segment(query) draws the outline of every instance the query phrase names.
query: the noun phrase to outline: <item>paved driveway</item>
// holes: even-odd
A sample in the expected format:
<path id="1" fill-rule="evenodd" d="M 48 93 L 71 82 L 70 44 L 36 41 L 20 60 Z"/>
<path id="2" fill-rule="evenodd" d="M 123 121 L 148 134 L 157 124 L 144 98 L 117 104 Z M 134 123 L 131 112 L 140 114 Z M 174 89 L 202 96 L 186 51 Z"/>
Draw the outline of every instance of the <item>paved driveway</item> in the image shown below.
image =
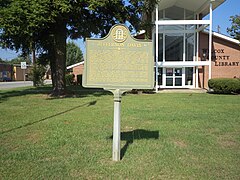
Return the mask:
<path id="1" fill-rule="evenodd" d="M 26 82 L 22 81 L 17 81 L 15 82 L 0 82 L 0 90 L 7 89 L 15 88 L 20 87 L 24 87 L 33 86 L 33 82 L 31 81 L 24 81 Z M 47 80 L 43 83 L 50 84 L 52 83 L 51 80 Z"/>

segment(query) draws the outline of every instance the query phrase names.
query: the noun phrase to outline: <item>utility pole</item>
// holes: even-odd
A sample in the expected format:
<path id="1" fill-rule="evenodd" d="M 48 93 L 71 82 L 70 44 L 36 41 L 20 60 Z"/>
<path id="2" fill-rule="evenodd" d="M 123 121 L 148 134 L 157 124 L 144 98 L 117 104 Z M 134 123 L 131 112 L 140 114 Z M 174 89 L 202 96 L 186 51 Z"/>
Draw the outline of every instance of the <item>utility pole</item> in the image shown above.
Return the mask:
<path id="1" fill-rule="evenodd" d="M 217 32 L 220 33 L 221 33 L 221 28 L 218 24 L 217 28 Z"/>

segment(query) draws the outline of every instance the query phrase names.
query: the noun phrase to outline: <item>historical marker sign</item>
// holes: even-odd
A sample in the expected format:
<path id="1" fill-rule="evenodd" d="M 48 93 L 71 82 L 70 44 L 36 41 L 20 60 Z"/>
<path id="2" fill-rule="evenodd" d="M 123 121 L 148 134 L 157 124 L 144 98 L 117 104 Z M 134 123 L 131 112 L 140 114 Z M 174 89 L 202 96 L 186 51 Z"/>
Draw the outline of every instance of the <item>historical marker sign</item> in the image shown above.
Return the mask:
<path id="1" fill-rule="evenodd" d="M 109 34 L 105 38 L 97 39 L 86 39 L 86 59 L 84 67 L 83 87 L 94 87 L 110 89 L 152 89 L 154 82 L 154 66 L 152 46 L 152 42 L 150 41 L 134 39 L 131 35 L 127 27 L 123 25 L 116 25 L 111 28 Z"/>
<path id="2" fill-rule="evenodd" d="M 109 89 L 114 95 L 114 114 L 113 137 L 113 161 L 120 161 L 120 118 L 121 96 L 124 91 L 130 89 L 153 89 L 154 79 L 154 67 L 152 42 L 143 40 L 139 40 L 132 38 L 127 27 L 123 25 L 117 25 L 112 27 L 109 33 L 105 38 L 99 39 L 86 39 L 86 60 L 84 66 L 83 87 L 95 87 Z"/>

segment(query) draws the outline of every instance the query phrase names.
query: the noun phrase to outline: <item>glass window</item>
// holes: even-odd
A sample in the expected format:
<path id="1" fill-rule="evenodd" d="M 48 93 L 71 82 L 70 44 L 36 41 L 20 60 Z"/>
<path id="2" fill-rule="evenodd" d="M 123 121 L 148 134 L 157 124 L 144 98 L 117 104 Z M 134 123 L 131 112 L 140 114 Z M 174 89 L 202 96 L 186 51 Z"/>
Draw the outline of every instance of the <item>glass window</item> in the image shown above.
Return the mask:
<path id="1" fill-rule="evenodd" d="M 167 68 L 166 71 L 166 75 L 169 76 L 173 76 L 173 68 Z"/>
<path id="2" fill-rule="evenodd" d="M 194 12 L 190 11 L 185 9 L 185 20 L 195 20 L 195 17 Z"/>
<path id="3" fill-rule="evenodd" d="M 193 67 L 186 67 L 185 70 L 185 85 L 193 85 Z"/>
<path id="4" fill-rule="evenodd" d="M 185 25 L 185 29 L 188 30 L 192 30 L 194 32 L 196 28 L 196 25 L 190 24 L 189 25 Z"/>
<path id="5" fill-rule="evenodd" d="M 159 20 L 163 20 L 163 10 L 159 10 L 158 13 L 158 18 Z"/>
<path id="6" fill-rule="evenodd" d="M 184 30 L 184 25 L 164 25 L 163 28 L 163 30 Z"/>
<path id="7" fill-rule="evenodd" d="M 166 86 L 173 86 L 173 78 L 166 78 Z"/>
<path id="8" fill-rule="evenodd" d="M 182 68 L 175 68 L 175 76 L 182 76 Z"/>
<path id="9" fill-rule="evenodd" d="M 158 85 L 162 85 L 162 80 L 163 68 L 158 68 Z"/>
<path id="10" fill-rule="evenodd" d="M 182 86 L 182 68 L 175 68 L 175 86 Z"/>
<path id="11" fill-rule="evenodd" d="M 183 61 L 183 34 L 181 33 L 173 33 L 169 34 L 168 32 L 165 37 L 165 52 L 166 50 L 165 57 L 166 61 Z"/>
<path id="12" fill-rule="evenodd" d="M 194 53 L 194 42 L 195 44 L 194 37 L 194 33 L 188 33 L 187 35 L 186 33 L 185 47 L 186 45 L 185 49 L 186 51 L 185 55 L 186 53 L 185 61 L 193 61 Z"/>
<path id="13" fill-rule="evenodd" d="M 182 86 L 182 78 L 175 78 L 175 86 Z"/>
<path id="14" fill-rule="evenodd" d="M 184 9 L 176 6 L 171 6 L 173 7 L 170 7 L 166 9 L 165 10 L 165 19 L 176 20 L 184 20 Z"/>
<path id="15" fill-rule="evenodd" d="M 161 61 L 162 63 L 163 59 L 163 34 L 159 34 L 158 39 L 158 61 Z"/>

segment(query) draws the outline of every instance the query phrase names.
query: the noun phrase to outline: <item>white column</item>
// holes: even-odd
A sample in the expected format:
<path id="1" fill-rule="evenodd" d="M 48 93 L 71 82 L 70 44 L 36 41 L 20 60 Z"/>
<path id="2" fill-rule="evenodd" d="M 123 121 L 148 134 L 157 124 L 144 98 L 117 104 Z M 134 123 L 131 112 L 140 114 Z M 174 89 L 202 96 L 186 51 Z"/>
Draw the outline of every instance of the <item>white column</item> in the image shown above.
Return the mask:
<path id="1" fill-rule="evenodd" d="M 209 27 L 210 25 L 209 30 L 209 78 L 207 79 L 211 79 L 212 75 L 212 70 L 211 72 L 212 65 L 212 61 L 211 63 L 212 59 L 212 0 L 210 2 L 210 23 Z"/>
<path id="2" fill-rule="evenodd" d="M 156 55 L 155 58 L 156 56 L 155 63 L 155 76 L 156 80 L 155 89 L 157 93 L 158 91 L 158 56 L 159 52 L 158 54 L 159 46 L 158 47 L 159 42 L 158 42 L 159 40 L 158 27 L 157 23 L 158 19 L 158 3 L 156 6 L 156 15 L 155 19 L 156 19 L 155 23 L 156 29 L 155 27 L 156 31 L 156 38 L 155 43 L 156 41 L 156 47 L 155 51 Z"/>
<path id="3" fill-rule="evenodd" d="M 195 88 L 199 88 L 199 87 L 198 83 L 199 85 L 198 78 L 199 80 L 199 75 L 198 66 L 196 66 L 194 71 L 195 73 L 194 82 Z M 197 41 L 196 44 L 196 54 L 195 61 L 198 61 L 199 59 L 199 42 L 200 44 L 199 39 L 199 33 L 197 30 L 196 34 L 197 35 L 196 40 Z M 197 14 L 197 20 L 199 20 L 199 14 Z M 197 29 L 199 28 L 199 25 L 197 25 Z"/>
<path id="4" fill-rule="evenodd" d="M 199 82 L 198 79 L 199 77 L 198 72 L 199 74 L 198 70 L 198 66 L 194 67 L 196 68 L 196 76 L 193 78 L 195 79 L 195 83 L 194 83 L 196 88 L 199 88 L 199 84 L 198 86 Z"/>

